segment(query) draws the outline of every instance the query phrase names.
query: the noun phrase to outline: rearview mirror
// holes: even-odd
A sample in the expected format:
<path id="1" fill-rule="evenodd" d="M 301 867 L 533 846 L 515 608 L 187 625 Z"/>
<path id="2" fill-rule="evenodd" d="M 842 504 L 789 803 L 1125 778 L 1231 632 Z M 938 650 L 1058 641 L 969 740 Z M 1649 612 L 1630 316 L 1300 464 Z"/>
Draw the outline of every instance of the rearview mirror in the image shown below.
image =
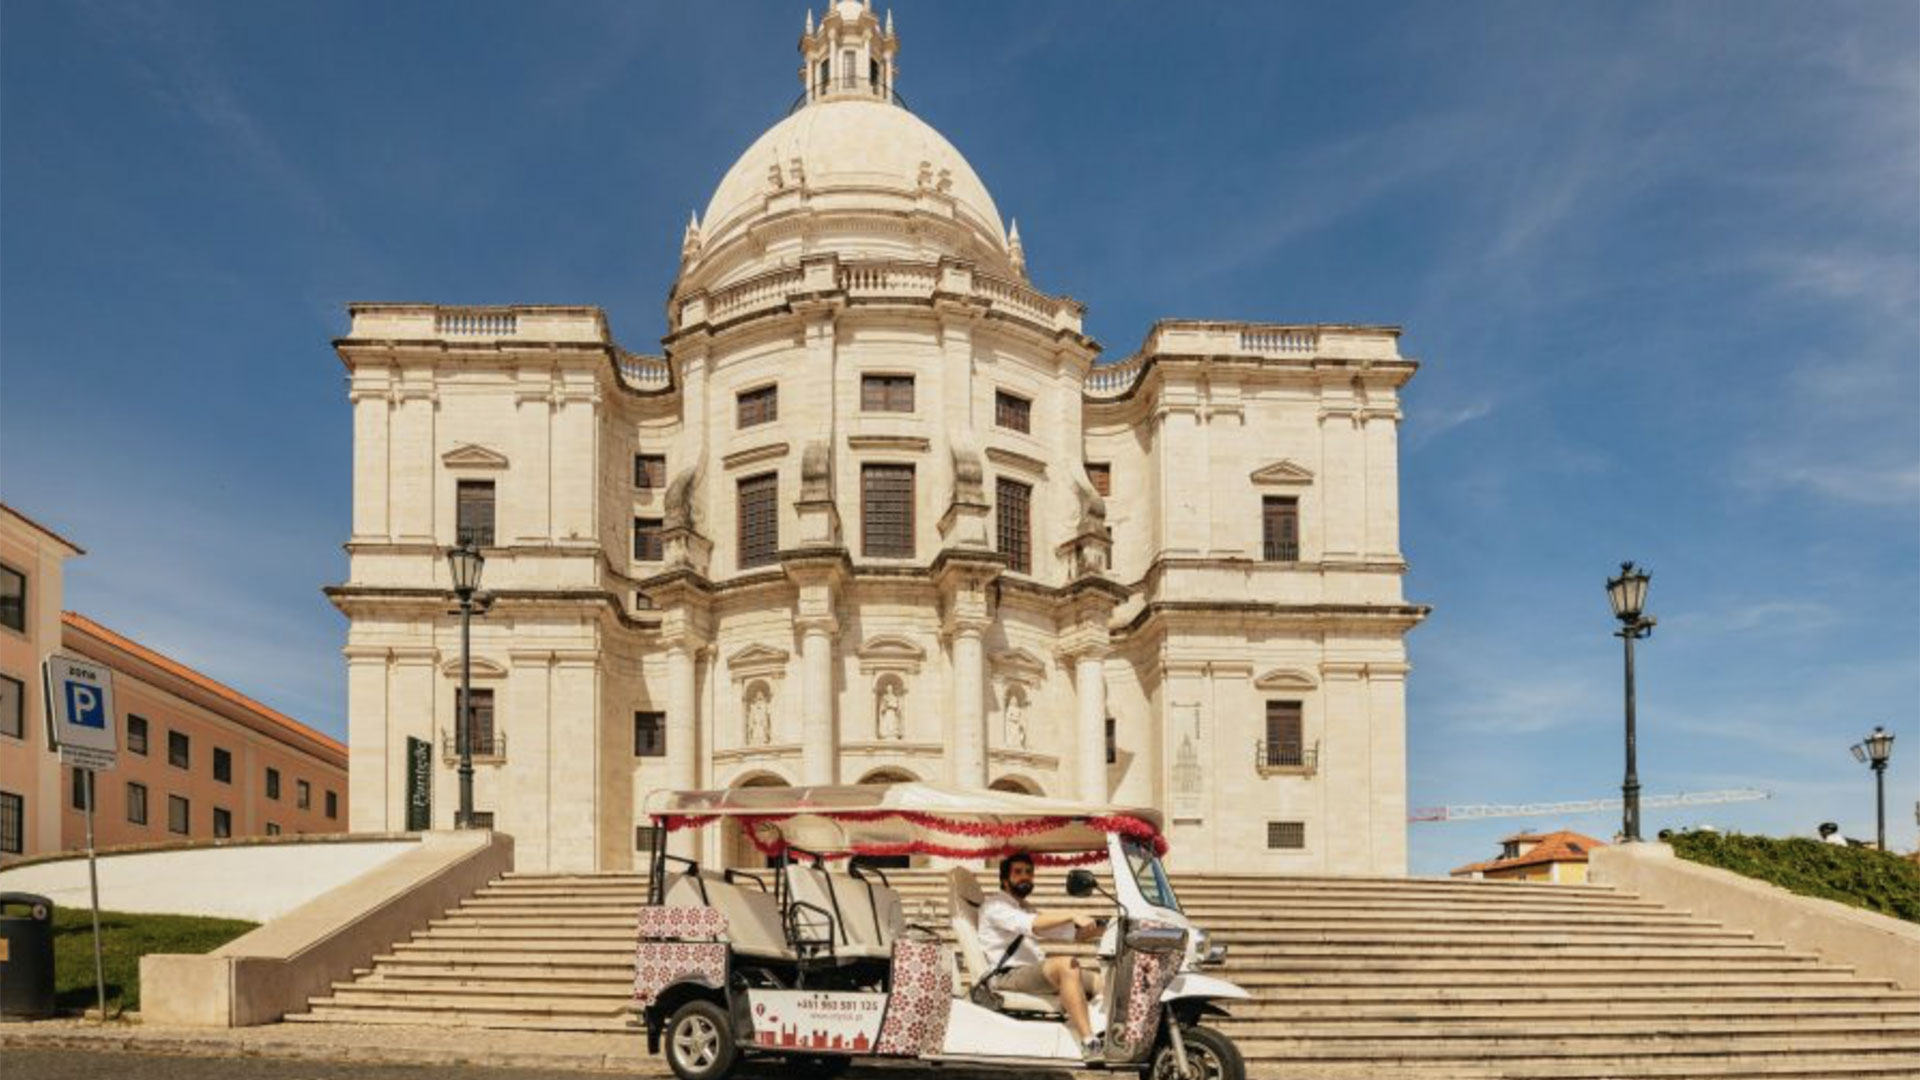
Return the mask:
<path id="1" fill-rule="evenodd" d="M 1071 896 L 1078 898 L 1092 895 L 1097 887 L 1097 882 L 1093 872 L 1085 869 L 1074 869 L 1069 872 L 1066 883 L 1066 892 Z"/>

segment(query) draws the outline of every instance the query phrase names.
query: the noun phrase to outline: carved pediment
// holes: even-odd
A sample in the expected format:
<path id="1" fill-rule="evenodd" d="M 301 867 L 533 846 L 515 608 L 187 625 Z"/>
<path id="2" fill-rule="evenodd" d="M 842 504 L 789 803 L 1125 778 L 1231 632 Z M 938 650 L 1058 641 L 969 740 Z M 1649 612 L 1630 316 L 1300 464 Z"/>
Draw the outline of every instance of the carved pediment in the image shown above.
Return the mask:
<path id="1" fill-rule="evenodd" d="M 758 677 L 778 677 L 785 672 L 790 656 L 788 651 L 757 643 L 748 645 L 734 652 L 727 660 L 727 666 L 735 681 Z"/>
<path id="2" fill-rule="evenodd" d="M 1314 475 L 1309 469 L 1289 460 L 1283 459 L 1257 469 L 1251 474 L 1252 483 L 1264 485 L 1299 485 L 1312 483 Z"/>
<path id="3" fill-rule="evenodd" d="M 1317 680 L 1311 673 L 1298 669 L 1273 669 L 1260 676 L 1253 682 L 1256 690 L 1267 691 L 1311 690 L 1317 688 Z"/>
<path id="4" fill-rule="evenodd" d="M 884 671 L 918 672 L 926 657 L 926 650 L 902 635 L 880 634 L 870 638 L 856 650 L 862 674 L 871 674 Z"/>
<path id="5" fill-rule="evenodd" d="M 471 673 L 473 678 L 501 678 L 507 675 L 507 669 L 496 662 L 476 656 L 471 659 Z M 462 675 L 461 657 L 456 655 L 440 664 L 440 669 L 443 675 L 457 679 Z"/>
<path id="6" fill-rule="evenodd" d="M 993 673 L 996 679 L 1027 684 L 1037 684 L 1044 676 L 1046 668 L 1042 659 L 1024 648 L 1017 648 L 995 653 L 991 661 Z"/>
<path id="7" fill-rule="evenodd" d="M 449 467 L 503 469 L 508 466 L 508 460 L 505 455 L 486 447 L 469 443 L 455 447 L 442 455 L 443 464 Z"/>

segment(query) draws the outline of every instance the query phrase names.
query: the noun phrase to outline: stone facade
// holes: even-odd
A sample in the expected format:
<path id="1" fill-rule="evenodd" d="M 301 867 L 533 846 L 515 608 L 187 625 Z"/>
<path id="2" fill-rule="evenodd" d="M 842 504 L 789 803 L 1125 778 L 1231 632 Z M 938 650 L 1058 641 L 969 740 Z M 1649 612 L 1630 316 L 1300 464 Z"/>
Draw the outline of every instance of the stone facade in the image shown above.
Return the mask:
<path id="1" fill-rule="evenodd" d="M 628 353 L 595 308 L 357 305 L 339 342 L 354 410 L 354 507 L 348 581 L 328 591 L 347 617 L 353 829 L 402 826 L 406 737 L 441 740 L 453 722 L 461 652 L 443 550 L 455 540 L 463 481 L 475 523 L 490 512 L 485 614 L 473 625 L 474 687 L 490 693 L 503 745 L 478 768 L 476 806 L 515 837 L 521 868 L 614 869 L 632 866 L 641 799 L 649 789 L 911 778 L 1164 807 L 1178 867 L 1398 873 L 1405 869 L 1404 635 L 1426 612 L 1402 599 L 1397 500 L 1398 390 L 1415 372 L 1390 327 L 1161 322 L 1125 361 L 1099 365 L 1078 304 L 1029 283 L 1022 244 L 962 156 L 892 95 L 898 38 L 862 4 L 841 2 L 802 38 L 804 102 L 748 149 L 688 226 L 660 356 Z M 440 758 L 434 822 L 452 820 L 452 762 Z M 1286 745 L 1267 745 L 1275 701 Z"/>

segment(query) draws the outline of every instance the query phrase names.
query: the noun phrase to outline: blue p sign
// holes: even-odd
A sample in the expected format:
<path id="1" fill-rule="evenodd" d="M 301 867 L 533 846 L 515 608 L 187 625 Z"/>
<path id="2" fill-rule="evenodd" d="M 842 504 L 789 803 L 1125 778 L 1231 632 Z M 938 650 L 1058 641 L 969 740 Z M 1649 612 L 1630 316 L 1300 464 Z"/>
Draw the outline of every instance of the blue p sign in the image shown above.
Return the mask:
<path id="1" fill-rule="evenodd" d="M 97 687 L 69 680 L 66 685 L 69 724 L 105 730 L 107 723 L 101 692 Z"/>

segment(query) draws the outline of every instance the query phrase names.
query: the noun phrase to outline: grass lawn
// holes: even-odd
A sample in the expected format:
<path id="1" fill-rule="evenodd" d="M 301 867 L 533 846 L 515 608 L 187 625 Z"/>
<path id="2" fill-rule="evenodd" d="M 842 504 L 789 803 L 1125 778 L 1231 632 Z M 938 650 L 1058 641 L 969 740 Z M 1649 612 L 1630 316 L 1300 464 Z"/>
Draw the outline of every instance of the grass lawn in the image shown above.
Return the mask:
<path id="1" fill-rule="evenodd" d="M 103 964 L 109 1013 L 139 1008 L 139 957 L 149 953 L 206 953 L 255 928 L 258 924 L 241 920 L 187 916 L 100 912 Z M 56 1009 L 61 1012 L 77 1012 L 97 1005 L 93 959 L 91 914 L 86 908 L 58 908 L 55 913 L 54 930 Z"/>

